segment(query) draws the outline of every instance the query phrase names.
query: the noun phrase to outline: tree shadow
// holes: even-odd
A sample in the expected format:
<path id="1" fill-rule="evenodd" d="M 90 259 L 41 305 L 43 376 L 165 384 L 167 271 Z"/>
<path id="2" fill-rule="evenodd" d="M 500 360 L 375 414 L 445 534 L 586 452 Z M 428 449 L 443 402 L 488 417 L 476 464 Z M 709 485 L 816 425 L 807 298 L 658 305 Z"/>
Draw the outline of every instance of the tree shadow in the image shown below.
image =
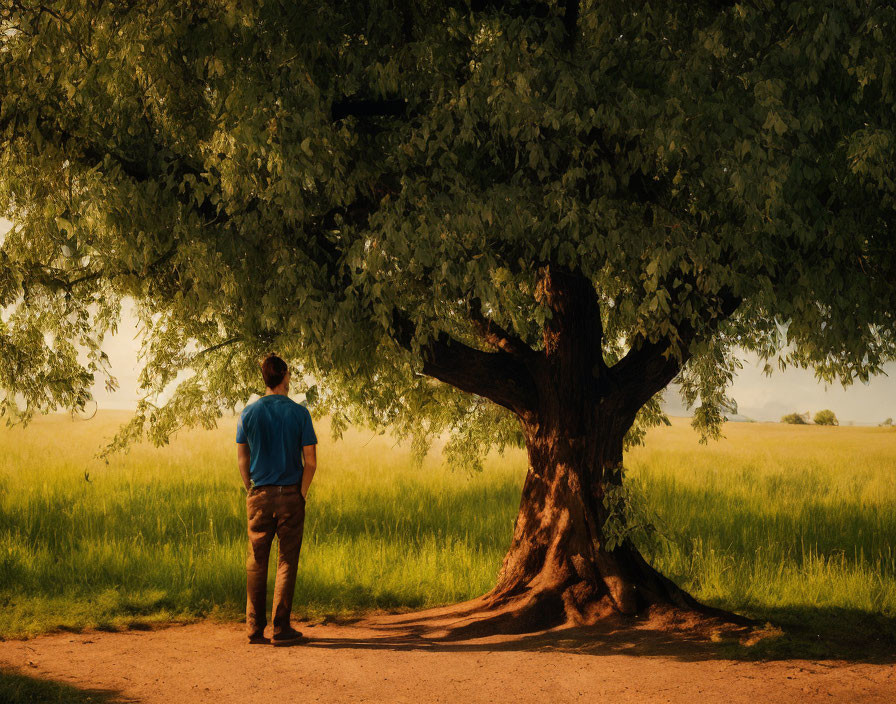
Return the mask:
<path id="1" fill-rule="evenodd" d="M 812 659 L 839 659 L 856 662 L 879 663 L 896 663 L 896 614 L 870 613 L 864 610 L 836 607 L 795 606 L 759 608 L 751 615 L 772 624 L 782 632 L 778 637 L 760 640 L 750 647 L 733 649 L 732 656 L 742 659 L 779 659 L 797 657 Z"/>
<path id="2" fill-rule="evenodd" d="M 434 617 L 407 613 L 355 619 L 338 619 L 344 625 L 352 624 L 373 635 L 362 637 L 315 637 L 313 628 L 305 634 L 311 639 L 302 645 L 318 648 L 445 652 L 533 651 L 571 653 L 598 656 L 618 655 L 667 657 L 682 661 L 733 660 L 749 661 L 794 659 L 839 660 L 856 663 L 896 664 L 896 617 L 838 608 L 791 607 L 765 610 L 751 614 L 764 623 L 761 627 L 745 628 L 703 622 L 697 627 L 680 622 L 614 616 L 590 626 L 566 626 L 530 633 L 497 629 L 489 637 L 465 638 L 463 628 L 454 630 Z M 471 609 L 460 609 L 454 614 L 460 622 L 471 613 Z"/>
<path id="3" fill-rule="evenodd" d="M 102 689 L 85 689 L 47 679 L 33 677 L 9 668 L 1 668 L 0 673 L 0 702 L 8 704 L 129 704 L 137 700 L 124 697 L 120 692 Z"/>

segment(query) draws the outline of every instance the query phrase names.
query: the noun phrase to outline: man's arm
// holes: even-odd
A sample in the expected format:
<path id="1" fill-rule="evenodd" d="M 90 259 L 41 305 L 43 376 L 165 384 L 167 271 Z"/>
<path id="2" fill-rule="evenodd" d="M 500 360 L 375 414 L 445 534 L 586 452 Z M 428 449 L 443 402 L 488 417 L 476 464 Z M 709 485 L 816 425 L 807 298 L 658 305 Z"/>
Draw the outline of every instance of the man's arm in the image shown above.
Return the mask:
<path id="1" fill-rule="evenodd" d="M 307 493 L 314 476 L 316 469 L 316 445 L 307 445 L 303 447 L 303 470 L 301 492 L 303 497 L 307 497 Z"/>
<path id="2" fill-rule="evenodd" d="M 248 492 L 251 487 L 250 474 L 250 449 L 248 443 L 237 443 L 237 448 L 238 468 L 246 490 Z"/>

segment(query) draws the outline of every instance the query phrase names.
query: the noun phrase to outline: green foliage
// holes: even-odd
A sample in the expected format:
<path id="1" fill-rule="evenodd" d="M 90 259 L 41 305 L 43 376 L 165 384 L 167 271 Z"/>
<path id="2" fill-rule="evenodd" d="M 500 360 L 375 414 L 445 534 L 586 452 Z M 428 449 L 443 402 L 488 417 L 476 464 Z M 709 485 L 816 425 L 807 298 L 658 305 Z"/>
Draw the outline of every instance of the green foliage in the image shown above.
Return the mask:
<path id="1" fill-rule="evenodd" d="M 661 404 L 663 396 L 661 392 L 655 396 L 639 410 L 635 422 L 624 437 L 623 448 L 627 450 L 635 446 L 643 444 L 647 432 L 650 428 L 662 425 L 671 425 L 668 417 L 662 410 Z"/>
<path id="2" fill-rule="evenodd" d="M 790 424 L 803 425 L 808 424 L 807 415 L 809 414 L 800 414 L 794 412 L 786 415 L 781 418 L 781 423 Z"/>
<path id="3" fill-rule="evenodd" d="M 668 535 L 657 527 L 663 523 L 658 515 L 651 509 L 641 481 L 637 478 L 627 477 L 623 480 L 624 469 L 619 467 L 617 480 L 606 484 L 602 501 L 603 506 L 607 513 L 601 529 L 605 539 L 605 549 L 611 551 L 628 540 L 635 542 L 640 549 L 646 549 L 654 553 L 658 552 L 663 541 L 669 539 Z"/>
<path id="4" fill-rule="evenodd" d="M 883 421 L 880 425 L 883 427 L 889 427 L 893 426 L 893 419 L 889 417 Z"/>
<path id="5" fill-rule="evenodd" d="M 728 403 L 724 390 L 737 366 L 734 348 L 754 351 L 771 364 L 813 367 L 824 380 L 866 380 L 894 357 L 896 142 L 893 117 L 896 8 L 890 2 L 660 3 L 636 11 L 623 2 L 582 3 L 574 36 L 565 35 L 562 3 L 485 3 L 356 1 L 303 6 L 270 0 L 240 5 L 167 0 L 129 5 L 56 0 L 6 5 L 0 13 L 0 212 L 15 223 L 0 244 L 0 413 L 21 420 L 55 407 L 84 408 L 95 377 L 115 382 L 101 349 L 104 335 L 115 329 L 122 298 L 136 299 L 146 338 L 139 412 L 110 447 L 120 448 L 145 432 L 161 443 L 182 425 L 208 425 L 262 388 L 256 358 L 272 349 L 293 362 L 297 387 L 303 376 L 317 385 L 317 412 L 333 414 L 335 432 L 351 423 L 393 427 L 419 444 L 449 429 L 459 439 L 448 449 L 456 462 L 474 467 L 485 443 L 519 441 L 506 410 L 483 411 L 475 397 L 424 378 L 420 357 L 396 344 L 395 311 L 414 323 L 414 350 L 441 331 L 477 349 L 488 348 L 469 320 L 474 300 L 492 320 L 540 351 L 549 312 L 538 292 L 546 263 L 572 268 L 590 279 L 601 301 L 606 359 L 619 359 L 631 345 L 667 340 L 678 356 L 677 342 L 698 332 L 681 376 L 686 402 L 697 405 L 695 421 L 708 438 L 716 435 Z M 720 322 L 720 299 L 740 300 L 736 313 Z"/>
<path id="6" fill-rule="evenodd" d="M 834 412 L 828 409 L 824 409 L 816 413 L 813 419 L 816 425 L 821 425 L 832 426 L 839 425 L 839 423 Z"/>

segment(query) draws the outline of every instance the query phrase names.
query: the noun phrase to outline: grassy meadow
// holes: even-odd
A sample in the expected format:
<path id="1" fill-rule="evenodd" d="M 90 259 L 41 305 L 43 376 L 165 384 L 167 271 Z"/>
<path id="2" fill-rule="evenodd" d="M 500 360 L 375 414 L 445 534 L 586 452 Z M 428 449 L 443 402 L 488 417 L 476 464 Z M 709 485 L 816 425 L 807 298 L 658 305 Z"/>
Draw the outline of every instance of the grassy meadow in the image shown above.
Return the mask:
<path id="1" fill-rule="evenodd" d="M 169 447 L 137 446 L 107 465 L 92 456 L 128 414 L 108 411 L 86 422 L 61 414 L 37 419 L 25 429 L 0 427 L 0 637 L 23 637 L 54 629 L 141 627 L 153 622 L 199 618 L 241 619 L 245 602 L 245 503 L 235 461 L 235 418 L 223 420 L 216 431 L 182 431 Z M 663 537 L 649 556 L 660 569 L 708 603 L 824 634 L 836 630 L 858 633 L 889 647 L 896 643 L 896 430 L 881 428 L 726 424 L 725 439 L 702 447 L 685 419 L 675 419 L 672 426 L 651 430 L 646 445 L 627 454 L 627 473 L 640 483 Z M 319 470 L 309 497 L 295 608 L 299 616 L 317 617 L 378 608 L 416 608 L 462 600 L 485 592 L 493 582 L 511 534 L 526 464 L 522 450 L 492 456 L 482 474 L 448 470 L 436 446 L 421 468 L 414 467 L 408 450 L 386 435 L 351 430 L 341 442 L 331 443 L 326 420 L 318 421 Z"/>

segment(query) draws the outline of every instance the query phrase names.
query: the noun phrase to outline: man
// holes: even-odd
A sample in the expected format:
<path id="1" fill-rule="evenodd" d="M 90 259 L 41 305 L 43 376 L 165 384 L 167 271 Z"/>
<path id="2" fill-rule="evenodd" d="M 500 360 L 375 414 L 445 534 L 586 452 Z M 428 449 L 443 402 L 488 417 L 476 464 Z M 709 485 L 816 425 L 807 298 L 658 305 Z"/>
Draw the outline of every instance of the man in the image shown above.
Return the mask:
<path id="1" fill-rule="evenodd" d="M 247 628 L 250 643 L 265 643 L 267 574 L 269 554 L 275 533 L 279 541 L 279 556 L 272 610 L 273 632 L 271 642 L 275 645 L 291 645 L 302 639 L 302 634 L 291 626 L 290 618 L 303 531 L 306 496 L 316 469 L 316 438 L 310 415 L 306 408 L 288 398 L 290 373 L 285 361 L 271 353 L 260 365 L 266 388 L 266 394 L 244 409 L 238 422 L 236 439 L 239 470 L 246 488 L 249 546 L 247 564 Z"/>

